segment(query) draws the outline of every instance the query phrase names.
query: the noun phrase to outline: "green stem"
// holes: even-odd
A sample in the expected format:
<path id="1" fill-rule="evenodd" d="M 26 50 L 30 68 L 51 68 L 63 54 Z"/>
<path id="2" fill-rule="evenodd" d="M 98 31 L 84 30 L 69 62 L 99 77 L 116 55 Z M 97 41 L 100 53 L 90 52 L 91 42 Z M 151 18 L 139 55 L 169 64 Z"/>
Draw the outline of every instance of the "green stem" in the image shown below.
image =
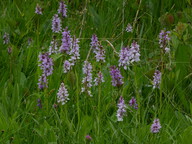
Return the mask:
<path id="1" fill-rule="evenodd" d="M 79 128 L 80 118 L 80 113 L 79 100 L 79 81 L 76 70 L 75 69 L 76 83 L 76 89 L 77 87 L 76 92 L 76 103 L 77 111 L 77 115 L 78 119 L 77 128 Z M 79 138 L 79 133 L 78 135 L 78 140 Z"/>
<path id="2" fill-rule="evenodd" d="M 138 87 L 136 73 L 137 69 L 135 65 L 134 68 L 134 74 L 135 72 L 134 77 L 134 82 L 135 88 L 136 96 L 138 107 L 137 114 L 138 112 L 138 120 L 136 121 L 140 122 L 140 96 L 138 91 Z"/>

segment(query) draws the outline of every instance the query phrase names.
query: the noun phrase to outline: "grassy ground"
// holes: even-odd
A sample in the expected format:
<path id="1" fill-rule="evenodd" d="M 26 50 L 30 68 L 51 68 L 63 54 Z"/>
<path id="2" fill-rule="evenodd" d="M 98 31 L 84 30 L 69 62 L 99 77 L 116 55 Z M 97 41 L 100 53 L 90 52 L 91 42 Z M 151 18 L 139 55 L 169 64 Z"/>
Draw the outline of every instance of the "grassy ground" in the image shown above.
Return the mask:
<path id="1" fill-rule="evenodd" d="M 68 27 L 72 34 L 80 38 L 80 50 L 81 58 L 70 72 L 66 74 L 63 73 L 63 61 L 67 57 L 64 55 L 53 55 L 54 63 L 54 68 L 53 75 L 49 76 L 49 84 L 47 89 L 40 91 L 37 84 L 41 71 L 38 65 L 38 56 L 40 52 L 48 50 L 53 34 L 51 28 L 51 23 L 53 15 L 57 12 L 59 0 L 0 0 L 0 21 L 0 120 L 0 143 L 37 144 L 48 143 L 52 144 L 73 143 L 93 143 L 104 144 L 109 143 L 114 144 L 139 143 L 154 144 L 170 144 L 174 143 L 183 144 L 190 144 L 192 140 L 192 57 L 192 40 L 191 36 L 192 32 L 192 7 L 192 1 L 188 0 L 82 0 L 66 1 L 68 9 L 68 17 L 62 20 L 62 27 Z M 81 92 L 81 82 L 83 77 L 82 68 L 90 47 L 91 38 L 92 34 L 97 34 L 101 43 L 106 51 L 106 61 L 103 65 L 96 62 L 92 52 L 88 60 L 93 65 L 93 77 L 99 69 L 103 72 L 105 81 L 98 87 L 92 87 L 93 98 Z M 110 65 L 118 65 L 118 56 L 111 46 L 112 44 L 118 53 L 123 46 L 130 45 L 135 40 L 140 45 L 141 57 L 141 61 L 130 66 L 128 71 L 120 68 L 124 83 L 121 88 L 116 88 L 111 85 L 111 77 L 109 71 Z M 139 106 L 138 110 L 133 110 L 128 106 L 127 114 L 122 122 L 118 122 L 116 116 L 118 99 L 122 95 L 127 105 L 131 97 L 136 97 Z M 158 42 L 158 37 L 160 30 L 165 28 L 171 32 L 170 55 L 162 55 Z M 68 88 L 70 101 L 64 105 L 57 104 L 57 93 L 61 82 L 64 82 Z M 152 86 L 153 75 L 156 67 L 161 68 L 162 78 L 160 89 L 153 89 Z M 162 127 L 159 133 L 154 134 L 149 131 L 154 118 L 159 118 Z M 10 33 L 10 42 L 7 46 L 3 44 L 3 36 L 5 32 Z M 38 15 L 34 13 L 37 2 L 43 9 L 43 15 Z M 132 24 L 134 29 L 133 33 L 127 33 L 125 29 L 128 23 Z M 38 97 L 42 102 L 42 109 L 36 106 Z M 89 134 L 92 138 L 91 142 L 86 141 L 85 136 Z M 8 47 L 12 49 L 11 55 L 7 51 Z M 31 45 L 28 45 L 28 39 L 32 39 Z M 54 103 L 58 105 L 58 108 L 53 108 Z"/>

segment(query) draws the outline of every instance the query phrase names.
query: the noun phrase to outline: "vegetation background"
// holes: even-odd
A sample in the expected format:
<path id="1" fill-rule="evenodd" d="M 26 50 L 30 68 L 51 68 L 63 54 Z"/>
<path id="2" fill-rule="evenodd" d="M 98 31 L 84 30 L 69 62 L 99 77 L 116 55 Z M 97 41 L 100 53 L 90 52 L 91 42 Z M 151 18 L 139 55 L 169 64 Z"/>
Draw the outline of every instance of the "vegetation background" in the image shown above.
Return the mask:
<path id="1" fill-rule="evenodd" d="M 63 28 L 67 26 L 70 30 L 72 35 L 75 35 L 80 38 L 80 48 L 81 58 L 78 63 L 71 72 L 67 74 L 63 74 L 63 61 L 66 57 L 56 55 L 53 57 L 54 61 L 54 68 L 53 75 L 49 77 L 49 88 L 43 91 L 39 90 L 37 85 L 40 72 L 38 65 L 38 56 L 41 51 L 47 50 L 53 35 L 51 29 L 52 17 L 57 11 L 59 4 L 59 0 L 0 0 L 0 7 L 0 91 L 0 143 L 31 144 L 37 144 L 48 143 L 52 144 L 73 143 L 92 143 L 105 144 L 109 143 L 120 144 L 128 143 L 133 144 L 137 143 L 156 144 L 172 144 L 170 143 L 189 144 L 192 142 L 192 53 L 192 0 L 81 0 L 69 0 L 65 1 L 68 9 L 67 13 L 68 17 L 62 20 Z M 93 98 L 81 93 L 82 67 L 90 48 L 90 39 L 93 34 L 97 34 L 106 52 L 106 63 L 101 65 L 95 62 L 93 53 L 88 59 L 93 64 L 94 73 L 99 67 L 104 74 L 105 82 L 101 86 L 92 88 Z M 141 61 L 131 66 L 129 70 L 120 69 L 124 79 L 124 85 L 119 89 L 112 86 L 109 71 L 110 65 L 118 65 L 118 57 L 106 40 L 108 40 L 115 48 L 117 52 L 124 46 L 130 45 L 134 39 L 140 45 L 141 57 Z M 154 72 L 158 65 L 162 57 L 158 42 L 158 36 L 160 31 L 165 28 L 171 32 L 170 55 L 164 57 L 161 63 L 162 73 L 161 89 L 152 89 L 152 81 Z M 122 95 L 127 103 L 132 97 L 136 97 L 139 106 L 138 110 L 132 110 L 129 106 L 127 114 L 123 122 L 118 122 L 116 116 L 118 98 Z M 56 109 L 52 106 L 57 103 L 57 92 L 62 81 L 67 85 L 70 101 L 64 105 L 59 105 Z M 154 119 L 159 117 L 162 128 L 159 133 L 155 134 L 150 132 L 150 127 Z M 3 36 L 5 32 L 10 33 L 10 45 L 3 45 Z M 34 14 L 37 2 L 43 9 L 43 15 Z M 132 24 L 134 29 L 133 33 L 127 33 L 125 29 L 128 23 Z M 42 100 L 42 109 L 36 106 L 38 97 Z M 92 141 L 86 141 L 85 136 L 90 134 Z M 13 51 L 9 54 L 6 50 L 11 47 Z M 30 45 L 27 43 L 30 38 L 32 41 Z"/>

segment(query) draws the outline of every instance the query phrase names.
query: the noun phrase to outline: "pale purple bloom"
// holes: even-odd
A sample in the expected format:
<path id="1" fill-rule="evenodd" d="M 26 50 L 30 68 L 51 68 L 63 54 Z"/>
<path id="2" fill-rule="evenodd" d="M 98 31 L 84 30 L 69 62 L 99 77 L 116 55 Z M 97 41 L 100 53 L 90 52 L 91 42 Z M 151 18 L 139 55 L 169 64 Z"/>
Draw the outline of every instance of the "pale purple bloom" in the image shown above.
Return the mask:
<path id="1" fill-rule="evenodd" d="M 128 65 L 130 65 L 130 55 L 129 48 L 128 47 L 124 47 L 126 48 L 122 48 L 120 51 L 119 56 L 120 57 L 119 60 L 119 66 L 123 66 L 126 71 Z"/>
<path id="2" fill-rule="evenodd" d="M 128 66 L 132 63 L 140 61 L 140 51 L 139 47 L 141 47 L 136 43 L 138 42 L 134 42 L 132 43 L 130 48 L 128 47 L 122 48 L 119 54 L 119 66 L 123 66 L 125 70 L 126 70 Z"/>
<path id="3" fill-rule="evenodd" d="M 65 86 L 64 83 L 61 83 L 60 87 L 57 94 L 57 102 L 62 104 L 63 106 L 66 102 L 67 104 L 68 99 L 69 101 L 68 95 L 69 97 L 68 91 Z"/>
<path id="4" fill-rule="evenodd" d="M 99 62 L 100 61 L 105 62 L 105 50 L 104 50 L 102 45 L 99 43 L 98 38 L 95 34 L 93 34 L 91 40 L 91 45 L 90 43 L 92 50 L 93 48 L 93 51 L 95 54 L 96 61 Z"/>
<path id="5" fill-rule="evenodd" d="M 86 135 L 85 138 L 87 141 L 91 141 L 92 139 L 93 138 L 89 135 Z"/>
<path id="6" fill-rule="evenodd" d="M 63 66 L 64 73 L 68 73 L 66 72 L 70 71 L 71 67 L 71 63 L 67 60 L 65 60 Z"/>
<path id="7" fill-rule="evenodd" d="M 59 4 L 59 6 L 58 13 L 62 15 L 63 17 L 67 17 L 67 8 L 64 2 L 65 1 L 61 1 Z"/>
<path id="8" fill-rule="evenodd" d="M 103 76 L 102 72 L 100 70 L 97 74 L 97 76 L 94 81 L 95 82 L 95 86 L 96 86 L 104 82 L 105 82 Z"/>
<path id="9" fill-rule="evenodd" d="M 49 49 L 49 55 L 51 55 L 55 53 L 55 54 L 58 53 L 58 42 L 57 42 L 55 37 L 54 37 L 50 44 Z"/>
<path id="10" fill-rule="evenodd" d="M 83 73 L 85 76 L 82 81 L 83 86 L 81 90 L 81 92 L 85 92 L 86 89 L 88 93 L 91 97 L 92 95 L 90 89 L 92 86 L 92 65 L 87 61 L 85 61 L 84 64 L 83 69 Z"/>
<path id="11" fill-rule="evenodd" d="M 98 45 L 98 49 L 95 49 L 95 57 L 97 62 L 101 61 L 104 62 L 105 62 L 105 50 L 104 50 L 102 45 L 99 43 Z"/>
<path id="12" fill-rule="evenodd" d="M 156 88 L 160 88 L 161 76 L 161 72 L 158 70 L 156 70 L 153 77 L 153 89 Z"/>
<path id="13" fill-rule="evenodd" d="M 119 121 L 123 121 L 123 118 L 126 114 L 126 108 L 127 108 L 125 104 L 124 100 L 122 96 L 120 96 L 119 101 L 117 107 L 118 105 L 117 116 L 117 120 Z"/>
<path id="14" fill-rule="evenodd" d="M 169 53 L 170 52 L 170 48 L 166 47 L 165 48 L 165 53 Z"/>
<path id="15" fill-rule="evenodd" d="M 3 36 L 3 44 L 8 44 L 10 42 L 10 38 L 9 34 L 5 32 Z"/>
<path id="16" fill-rule="evenodd" d="M 59 33 L 61 30 L 61 21 L 59 17 L 58 18 L 58 14 L 56 14 L 53 16 L 52 23 L 52 31 L 55 33 Z"/>
<path id="17" fill-rule="evenodd" d="M 42 15 L 42 8 L 37 4 L 35 9 L 35 13 L 41 15 Z"/>
<path id="18" fill-rule="evenodd" d="M 41 99 L 38 99 L 37 102 L 37 106 L 40 108 L 42 108 L 42 104 Z"/>
<path id="19" fill-rule="evenodd" d="M 122 76 L 119 69 L 117 68 L 115 67 L 117 66 L 111 66 L 110 69 L 110 74 L 112 78 L 112 85 L 118 87 L 122 85 L 123 83 L 122 79 L 124 78 Z"/>
<path id="20" fill-rule="evenodd" d="M 57 109 L 56 108 L 59 106 L 57 104 L 53 104 L 53 108 Z"/>
<path id="21" fill-rule="evenodd" d="M 151 126 L 151 132 L 154 133 L 158 133 L 160 131 L 161 127 L 159 119 L 155 119 L 153 122 L 153 124 Z"/>
<path id="22" fill-rule="evenodd" d="M 170 40 L 170 35 L 169 37 L 170 31 L 161 30 L 161 32 L 159 34 L 159 44 L 161 49 L 162 47 L 165 51 L 165 53 L 167 53 L 171 50 L 168 48 L 168 44 Z"/>
<path id="23" fill-rule="evenodd" d="M 69 60 L 65 60 L 64 63 L 63 68 L 64 66 L 64 73 L 66 73 L 71 70 L 72 66 L 74 66 L 77 60 L 80 59 L 80 54 L 79 47 L 80 49 L 78 42 L 79 44 L 79 39 L 74 37 L 72 40 L 72 45 L 70 53 L 69 51 L 70 59 Z"/>
<path id="24" fill-rule="evenodd" d="M 7 50 L 8 54 L 10 55 L 12 52 L 12 47 L 8 47 Z"/>
<path id="25" fill-rule="evenodd" d="M 99 50 L 98 46 L 99 47 L 98 41 L 99 43 L 97 36 L 94 34 L 93 33 L 91 40 L 91 48 L 92 48 L 94 53 L 97 53 L 95 52 Z"/>
<path id="26" fill-rule="evenodd" d="M 79 39 L 75 37 L 72 39 L 72 47 L 70 53 L 69 53 L 71 57 L 70 57 L 69 61 L 71 62 L 71 65 L 75 65 L 75 63 L 79 58 L 80 60 L 80 52 L 79 48 L 80 50 L 79 43 Z"/>
<path id="27" fill-rule="evenodd" d="M 139 59 L 140 55 L 140 46 L 136 43 L 138 42 L 133 42 L 131 45 L 130 51 L 131 55 L 131 63 L 140 61 L 140 57 Z"/>
<path id="28" fill-rule="evenodd" d="M 39 80 L 38 84 L 38 88 L 41 90 L 48 87 L 47 84 L 48 86 L 47 76 L 44 74 L 42 74 L 39 79 L 38 82 Z"/>
<path id="29" fill-rule="evenodd" d="M 40 64 L 39 65 L 41 69 L 42 70 L 44 75 L 47 76 L 51 75 L 53 72 L 53 62 L 52 58 L 50 58 L 48 53 L 41 53 L 39 56 L 39 60 Z"/>
<path id="30" fill-rule="evenodd" d="M 68 54 L 69 54 L 71 46 L 72 45 L 70 32 L 67 27 L 66 29 L 65 27 L 64 32 L 62 32 L 62 43 L 60 48 L 60 52 L 63 52 L 61 53 L 66 52 Z"/>
<path id="31" fill-rule="evenodd" d="M 138 105 L 135 98 L 133 96 L 129 102 L 129 105 L 135 109 L 138 109 Z"/>
<path id="32" fill-rule="evenodd" d="M 129 32 L 133 32 L 133 29 L 130 23 L 129 22 L 126 28 L 126 31 Z"/>

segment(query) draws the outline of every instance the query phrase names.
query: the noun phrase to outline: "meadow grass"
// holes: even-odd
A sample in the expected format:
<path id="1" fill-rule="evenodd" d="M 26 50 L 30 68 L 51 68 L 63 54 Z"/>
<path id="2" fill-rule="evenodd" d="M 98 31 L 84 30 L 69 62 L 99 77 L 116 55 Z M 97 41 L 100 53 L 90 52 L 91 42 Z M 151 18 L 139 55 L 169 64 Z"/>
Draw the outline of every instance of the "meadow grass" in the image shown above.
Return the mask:
<path id="1" fill-rule="evenodd" d="M 174 143 L 183 144 L 190 144 L 192 140 L 192 120 L 191 116 L 192 112 L 192 41 L 191 37 L 192 31 L 192 27 L 191 23 L 192 19 L 192 1 L 188 0 L 83 0 L 64 1 L 67 5 L 67 18 L 62 18 L 62 28 L 68 27 L 72 34 L 80 39 L 80 58 L 70 72 L 63 74 L 63 61 L 68 58 L 65 54 L 56 54 L 52 55 L 54 66 L 53 74 L 49 78 L 48 88 L 43 90 L 39 90 L 37 83 L 42 72 L 38 65 L 38 57 L 39 53 L 47 51 L 53 36 L 51 28 L 53 15 L 56 14 L 59 6 L 59 0 L 1 0 L 0 19 L 0 112 L 0 143 L 31 144 L 40 144 L 44 143 L 55 144 L 87 143 L 106 144 L 136 144 L 170 144 Z M 140 46 L 140 61 L 129 66 L 128 70 L 125 70 L 121 67 L 119 68 L 123 77 L 124 84 L 119 88 L 111 85 L 110 66 L 114 65 L 118 66 L 118 62 L 119 58 L 118 54 L 122 47 L 130 45 L 135 40 Z M 93 68 L 93 77 L 100 69 L 104 76 L 105 82 L 98 86 L 93 86 L 91 89 L 93 97 L 81 92 L 83 75 L 83 64 L 87 57 Z M 106 53 L 106 63 L 97 63 L 92 52 L 87 56 L 90 50 L 91 35 L 97 35 Z M 163 54 L 159 46 L 159 32 L 164 29 L 171 31 L 170 52 L 169 54 Z M 57 93 L 61 83 L 64 82 L 68 90 L 70 99 L 65 105 L 57 104 Z M 127 105 L 127 113 L 122 122 L 117 121 L 117 104 L 120 96 L 122 95 Z M 161 70 L 162 77 L 160 89 L 153 89 L 153 74 L 157 68 Z M 162 127 L 159 133 L 151 133 L 150 128 L 155 118 L 159 118 Z M 128 103 L 133 96 L 137 99 L 138 106 L 137 110 L 131 108 Z M 6 31 L 10 36 L 10 44 L 3 44 L 3 36 Z M 35 9 L 37 2 L 43 9 L 43 15 L 35 14 Z M 126 27 L 129 22 L 133 27 L 133 32 L 129 33 L 125 31 Z M 37 99 L 42 100 L 42 109 L 37 106 Z M 90 141 L 86 140 L 85 135 L 90 135 L 93 139 Z M 58 34 L 56 38 L 61 39 L 61 34 Z M 29 46 L 28 40 L 32 40 Z M 12 51 L 8 53 L 10 47 Z M 52 106 L 56 104 L 56 109 Z"/>

